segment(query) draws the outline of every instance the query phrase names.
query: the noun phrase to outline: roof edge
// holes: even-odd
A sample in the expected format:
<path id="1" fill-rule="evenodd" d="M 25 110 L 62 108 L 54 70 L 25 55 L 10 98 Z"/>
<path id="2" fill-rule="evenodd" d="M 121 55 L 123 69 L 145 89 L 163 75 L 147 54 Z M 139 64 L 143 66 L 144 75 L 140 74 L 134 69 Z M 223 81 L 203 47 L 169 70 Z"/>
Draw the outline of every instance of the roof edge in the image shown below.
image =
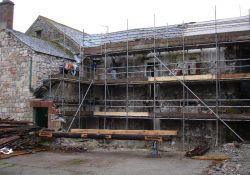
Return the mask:
<path id="1" fill-rule="evenodd" d="M 4 31 L 11 33 L 14 37 L 18 39 L 18 41 L 25 45 L 26 46 L 33 51 L 37 53 L 41 53 L 43 54 L 52 56 L 60 58 L 74 61 L 74 59 L 69 57 L 64 57 L 57 55 L 55 55 L 39 51 L 38 51 L 27 44 L 20 39 L 15 33 L 15 32 L 19 32 L 20 31 L 10 30 L 12 29 L 7 29 Z M 28 37 L 34 38 L 35 37 L 32 37 L 28 35 L 27 35 L 24 33 L 20 32 Z M 51 45 L 54 47 L 53 45 L 49 43 Z M 35 38 L 35 39 L 39 39 L 37 38 Z M 43 39 L 42 41 L 44 41 Z M 47 42 L 46 40 L 45 42 Z"/>

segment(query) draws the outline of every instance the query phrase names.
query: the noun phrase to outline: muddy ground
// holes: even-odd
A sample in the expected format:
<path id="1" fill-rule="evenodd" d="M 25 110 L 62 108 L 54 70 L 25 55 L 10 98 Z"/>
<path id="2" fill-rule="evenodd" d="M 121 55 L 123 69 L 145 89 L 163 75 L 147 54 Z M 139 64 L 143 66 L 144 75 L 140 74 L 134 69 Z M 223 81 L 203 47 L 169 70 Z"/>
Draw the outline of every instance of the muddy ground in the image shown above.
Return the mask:
<path id="1" fill-rule="evenodd" d="M 223 161 L 201 160 L 196 160 L 184 157 L 185 152 L 169 149 L 160 152 L 160 158 L 152 158 L 149 149 L 129 148 L 104 147 L 95 142 L 91 142 L 88 145 L 89 150 L 86 152 L 68 153 L 52 151 L 48 152 L 43 152 L 4 159 L 0 160 L 0 175 L 250 175 L 250 144 L 229 143 L 211 149 L 205 155 L 224 155 L 229 158 Z"/>
<path id="2" fill-rule="evenodd" d="M 211 164 L 211 161 L 202 161 L 185 158 L 183 152 L 169 152 L 161 153 L 161 158 L 153 158 L 149 156 L 150 151 L 141 149 L 133 150 L 111 150 L 107 151 L 103 150 L 94 151 L 90 151 L 82 153 L 68 153 L 46 152 L 42 152 L 34 154 L 26 155 L 0 160 L 0 175 L 152 175 L 194 175 L 200 173 Z"/>

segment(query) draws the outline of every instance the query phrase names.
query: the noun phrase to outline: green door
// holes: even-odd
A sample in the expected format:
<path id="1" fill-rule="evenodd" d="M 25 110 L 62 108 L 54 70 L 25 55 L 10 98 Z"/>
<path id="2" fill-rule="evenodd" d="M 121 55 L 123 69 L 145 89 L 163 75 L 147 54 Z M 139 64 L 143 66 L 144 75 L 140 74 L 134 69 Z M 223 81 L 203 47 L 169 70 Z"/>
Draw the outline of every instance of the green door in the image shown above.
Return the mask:
<path id="1" fill-rule="evenodd" d="M 48 108 L 40 107 L 38 108 L 34 108 L 34 120 L 36 125 L 40 127 L 46 127 L 47 129 L 48 125 Z"/>

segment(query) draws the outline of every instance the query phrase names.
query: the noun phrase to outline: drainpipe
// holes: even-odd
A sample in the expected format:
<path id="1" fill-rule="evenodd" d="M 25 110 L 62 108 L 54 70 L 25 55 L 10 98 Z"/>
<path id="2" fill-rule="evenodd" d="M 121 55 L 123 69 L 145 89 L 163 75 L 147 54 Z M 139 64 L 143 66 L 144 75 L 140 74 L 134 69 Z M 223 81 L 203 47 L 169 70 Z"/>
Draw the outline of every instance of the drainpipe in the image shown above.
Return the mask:
<path id="1" fill-rule="evenodd" d="M 29 70 L 29 89 L 32 93 L 33 92 L 32 83 L 32 57 L 30 57 Z"/>

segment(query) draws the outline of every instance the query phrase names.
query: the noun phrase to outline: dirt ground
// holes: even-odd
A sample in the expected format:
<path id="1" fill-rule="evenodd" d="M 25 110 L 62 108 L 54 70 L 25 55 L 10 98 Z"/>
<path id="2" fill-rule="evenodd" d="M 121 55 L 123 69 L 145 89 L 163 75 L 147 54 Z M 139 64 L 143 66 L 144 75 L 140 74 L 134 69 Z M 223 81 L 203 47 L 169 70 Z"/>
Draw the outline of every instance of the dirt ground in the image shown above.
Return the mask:
<path id="1" fill-rule="evenodd" d="M 202 161 L 185 158 L 183 152 L 167 152 L 161 153 L 161 158 L 152 158 L 149 151 L 140 149 L 134 150 L 123 149 L 125 150 L 111 150 L 107 151 L 103 150 L 90 151 L 82 153 L 66 153 L 46 152 L 42 152 L 34 154 L 26 155 L 0 160 L 0 175 L 83 175 L 142 175 L 191 175 L 200 174 L 205 169 L 211 165 L 211 161 Z"/>

